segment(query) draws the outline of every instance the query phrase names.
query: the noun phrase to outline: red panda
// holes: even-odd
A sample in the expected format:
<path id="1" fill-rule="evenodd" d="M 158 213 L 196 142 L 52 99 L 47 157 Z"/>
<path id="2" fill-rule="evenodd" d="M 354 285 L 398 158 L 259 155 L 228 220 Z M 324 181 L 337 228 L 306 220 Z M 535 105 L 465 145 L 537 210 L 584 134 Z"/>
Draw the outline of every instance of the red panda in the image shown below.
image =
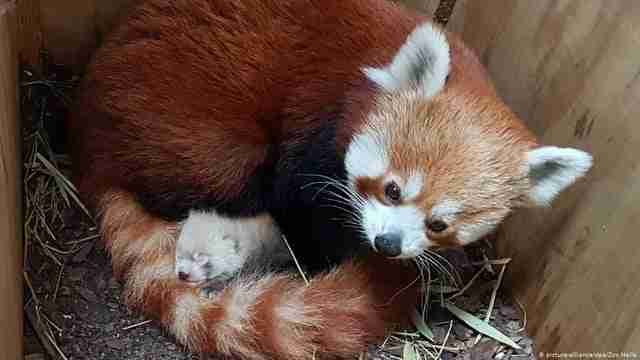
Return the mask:
<path id="1" fill-rule="evenodd" d="M 517 207 L 549 204 L 554 197 L 591 168 L 591 156 L 579 150 L 541 145 L 498 97 L 476 56 L 454 35 L 444 31 L 424 17 L 385 0 L 144 0 L 136 4 L 98 51 L 86 72 L 70 126 L 75 176 L 80 193 L 98 214 L 104 241 L 111 254 L 114 271 L 125 280 L 126 299 L 131 306 L 156 319 L 191 350 L 251 359 L 353 358 L 392 326 L 405 322 L 417 300 L 414 270 L 395 259 L 414 258 L 431 246 L 461 246 L 484 236 Z M 199 298 L 197 290 L 177 280 L 174 271 L 176 224 L 192 210 L 214 210 L 229 217 L 251 217 L 266 212 L 272 215 L 305 263 L 317 265 L 342 260 L 332 271 L 314 276 L 309 284 L 285 275 L 241 276 L 210 299 Z M 362 257 L 339 259 L 362 242 L 377 252 Z"/>
<path id="2" fill-rule="evenodd" d="M 272 218 L 267 214 L 255 217 L 243 218 L 228 218 L 214 212 L 190 211 L 186 220 L 180 223 L 179 230 L 175 246 L 175 274 L 181 280 L 196 286 L 211 284 L 218 288 L 231 278 L 242 271 L 253 270 L 254 266 L 267 269 L 276 269 L 285 265 L 291 261 L 291 256 L 281 238 L 281 233 Z M 268 258 L 268 264 L 261 259 Z M 257 261 L 256 265 L 252 263 Z"/>

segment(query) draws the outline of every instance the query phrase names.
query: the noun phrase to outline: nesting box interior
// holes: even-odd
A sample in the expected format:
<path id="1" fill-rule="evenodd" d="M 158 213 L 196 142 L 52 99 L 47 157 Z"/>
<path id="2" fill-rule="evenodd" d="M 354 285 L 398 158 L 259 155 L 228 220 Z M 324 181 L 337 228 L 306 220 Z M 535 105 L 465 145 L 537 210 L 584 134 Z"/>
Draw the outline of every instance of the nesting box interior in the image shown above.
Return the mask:
<path id="1" fill-rule="evenodd" d="M 10 3 L 0 2 L 0 290 L 4 293 L 0 298 L 0 334 L 0 359 L 20 359 L 22 352 L 22 254 L 21 232 L 22 228 L 21 203 L 21 174 L 19 142 L 18 109 L 17 67 L 15 41 L 15 17 Z"/>
<path id="2" fill-rule="evenodd" d="M 637 119 L 640 108 L 640 21 L 640 7 L 633 1 L 533 1 L 482 2 L 468 0 L 458 4 L 460 10 L 449 24 L 455 31 L 459 31 L 486 64 L 502 97 L 546 143 L 574 146 L 588 150 L 594 155 L 595 166 L 588 178 L 559 199 L 546 211 L 527 211 L 519 213 L 507 223 L 498 243 L 502 254 L 513 258 L 509 282 L 513 291 L 525 301 L 530 314 L 529 328 L 533 333 L 542 352 L 603 352 L 636 351 L 640 345 L 640 301 L 636 300 L 640 286 L 636 222 L 640 215 L 640 185 L 638 152 L 640 144 L 640 124 Z"/>
<path id="3" fill-rule="evenodd" d="M 460 34 L 477 52 L 489 71 L 500 94 L 512 108 L 545 143 L 584 149 L 594 154 L 595 167 L 587 178 L 558 199 L 550 209 L 525 211 L 514 215 L 497 234 L 498 256 L 511 258 L 506 286 L 527 310 L 528 330 L 534 336 L 538 351 L 555 353 L 582 352 L 632 352 L 640 347 L 640 270 L 638 236 L 634 226 L 640 218 L 640 123 L 636 118 L 640 109 L 640 8 L 635 1 L 613 0 L 526 1 L 522 0 L 485 2 L 466 0 L 456 0 L 447 26 Z M 46 49 L 52 61 L 70 66 L 80 72 L 117 16 L 131 1 L 30 0 L 14 1 L 1 0 L 0 5 L 0 262 L 0 287 L 6 295 L 0 298 L 0 359 L 19 359 L 22 354 L 22 238 L 20 134 L 18 119 L 18 60 L 35 68 L 41 65 L 41 50 Z M 407 1 L 429 12 L 434 12 L 439 2 L 435 1 Z"/>

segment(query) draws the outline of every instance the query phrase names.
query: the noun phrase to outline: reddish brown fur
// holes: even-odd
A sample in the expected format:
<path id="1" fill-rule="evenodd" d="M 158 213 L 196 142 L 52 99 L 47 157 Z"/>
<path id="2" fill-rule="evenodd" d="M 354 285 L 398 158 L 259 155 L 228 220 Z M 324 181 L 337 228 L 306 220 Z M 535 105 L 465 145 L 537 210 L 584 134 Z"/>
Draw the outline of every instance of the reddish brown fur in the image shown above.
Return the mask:
<path id="1" fill-rule="evenodd" d="M 370 342 L 380 340 L 388 328 L 406 321 L 417 300 L 417 288 L 409 285 L 417 276 L 410 268 L 374 256 L 360 263 L 348 262 L 329 273 L 315 277 L 307 287 L 301 280 L 279 275 L 258 279 L 242 278 L 211 300 L 199 299 L 196 289 L 182 285 L 171 276 L 175 242 L 175 226 L 148 213 L 133 194 L 158 192 L 168 194 L 186 189 L 199 194 L 230 198 L 238 195 L 256 167 L 267 162 L 274 143 L 286 149 L 298 143 L 300 135 L 324 124 L 309 121 L 355 87 L 346 110 L 351 123 L 338 130 L 338 145 L 343 146 L 372 104 L 366 101 L 374 91 L 371 84 L 366 85 L 359 67 L 387 64 L 413 28 L 424 19 L 381 0 L 223 0 L 149 0 L 136 7 L 96 55 L 81 90 L 76 114 L 71 124 L 76 180 L 81 194 L 100 215 L 103 238 L 112 255 L 114 272 L 127 281 L 125 289 L 128 305 L 157 319 L 193 351 L 220 353 L 246 359 L 303 359 L 317 351 L 318 358 L 343 358 L 356 356 Z M 495 95 L 475 58 L 452 36 L 452 91 L 439 95 L 438 101 L 481 101 L 480 96 Z M 510 123 L 505 109 L 504 123 L 497 123 L 505 132 L 526 133 L 524 129 Z M 426 116 L 443 116 L 437 104 L 418 110 Z M 392 157 L 399 168 L 411 162 L 400 151 Z M 287 18 L 288 24 L 274 24 L 273 18 Z M 368 193 L 378 183 L 361 184 Z M 418 199 L 426 205 L 432 200 L 425 197 Z"/>
<path id="2" fill-rule="evenodd" d="M 359 193 L 363 196 L 372 196 L 382 203 L 386 203 L 386 200 L 384 192 L 384 179 L 381 177 L 375 178 L 371 178 L 367 177 L 365 178 L 358 178 L 356 184 L 356 188 Z"/>
<path id="3" fill-rule="evenodd" d="M 220 352 L 246 358 L 306 359 L 314 351 L 326 358 L 348 357 L 364 349 L 367 343 L 380 339 L 387 327 L 403 321 L 417 298 L 413 287 L 390 300 L 414 275 L 411 270 L 395 264 L 378 265 L 379 259 L 371 259 L 360 265 L 349 263 L 324 276 L 316 277 L 308 288 L 300 281 L 285 277 L 238 281 L 265 288 L 250 310 L 245 332 L 239 333 L 225 322 L 237 287 L 228 287 L 218 300 L 201 301 L 197 318 L 178 319 L 175 311 L 182 298 L 193 302 L 197 292 L 168 276 L 174 250 L 174 226 L 145 212 L 131 193 L 160 190 L 169 193 L 186 187 L 197 193 L 235 197 L 256 167 L 267 159 L 271 144 L 281 142 L 285 147 L 295 145 L 299 133 L 323 124 L 308 124 L 309 115 L 324 110 L 325 104 L 335 102 L 344 90 L 363 79 L 359 66 L 384 64 L 420 19 L 380 0 L 323 1 L 321 7 L 302 1 L 260 1 L 152 0 L 137 6 L 100 50 L 88 70 L 71 125 L 76 181 L 83 198 L 101 214 L 101 232 L 112 257 L 115 274 L 127 280 L 125 290 L 128 305 L 157 319 L 194 351 Z M 304 314 L 310 323 L 292 323 L 273 312 L 279 306 Z M 273 11 L 294 15 L 291 26 L 274 28 L 269 20 Z M 321 53 L 304 50 L 306 44 L 323 43 L 327 48 Z M 306 74 L 323 73 L 323 77 L 308 81 Z M 189 33 L 185 33 L 177 16 L 188 23 Z M 299 303 L 290 305 L 287 297 L 298 298 Z M 211 54 L 224 53 L 213 63 Z M 244 94 L 236 98 L 227 94 Z"/>
<path id="4" fill-rule="evenodd" d="M 456 225 L 480 223 L 487 221 L 500 222 L 509 211 L 526 203 L 527 190 L 530 185 L 524 165 L 526 152 L 537 146 L 536 138 L 519 120 L 498 97 L 484 69 L 477 59 L 454 34 L 448 34 L 452 62 L 448 80 L 444 89 L 432 97 L 425 98 L 409 89 L 405 92 L 381 94 L 372 108 L 369 122 L 383 129 L 385 141 L 390 144 L 389 154 L 390 162 L 386 175 L 375 178 L 355 178 L 356 189 L 364 198 L 374 197 L 382 203 L 388 203 L 384 194 L 384 187 L 392 175 L 407 180 L 413 172 L 421 175 L 424 183 L 418 196 L 403 201 L 400 205 L 412 205 L 429 215 L 434 206 L 446 200 L 454 200 L 459 203 L 464 203 L 464 209 L 443 233 L 427 233 L 429 239 L 441 246 L 457 246 L 461 243 L 456 237 Z"/>
<path id="5" fill-rule="evenodd" d="M 138 6 L 98 52 L 87 72 L 72 126 L 76 164 L 83 174 L 77 181 L 81 192 L 88 194 L 115 186 L 134 192 L 176 191 L 186 188 L 198 194 L 231 197 L 237 196 L 253 170 L 267 159 L 271 144 L 282 143 L 284 147 L 294 146 L 300 134 L 323 124 L 308 123 L 315 113 L 326 111 L 326 104 L 336 103 L 347 89 L 362 80 L 361 66 L 386 64 L 409 33 L 421 19 L 381 0 L 335 0 L 319 2 L 284 0 L 253 1 L 153 0 Z M 283 16 L 292 16 L 290 23 L 275 27 L 269 18 Z M 325 47 L 322 51 L 306 50 L 308 43 Z M 189 32 L 185 34 L 183 22 L 174 20 L 178 15 L 189 24 Z M 126 85 L 118 74 L 127 74 Z M 217 165 L 202 167 L 203 162 Z M 158 33 L 155 41 L 150 32 Z"/>
<path id="6" fill-rule="evenodd" d="M 301 280 L 282 276 L 266 279 L 261 286 L 265 289 L 248 312 L 247 333 L 238 333 L 226 346 L 231 346 L 224 352 L 249 358 L 249 354 L 271 354 L 266 358 L 297 359 L 315 349 L 321 355 L 330 358 L 346 357 L 362 351 L 367 343 L 381 339 L 391 324 L 400 324 L 408 319 L 406 310 L 416 305 L 418 288 L 410 286 L 416 275 L 413 269 L 373 256 L 361 264 L 347 263 L 328 274 L 316 277 L 307 287 Z M 126 235 L 137 233 L 130 230 L 145 221 L 157 231 L 163 231 L 168 224 L 155 221 L 141 210 L 131 197 L 121 193 L 110 193 L 103 202 L 102 235 L 111 242 L 111 248 L 123 246 L 123 257 L 131 256 L 136 259 L 121 262 L 119 256 L 114 256 L 114 269 L 125 278 L 141 276 L 143 270 L 171 257 L 173 249 L 152 248 L 143 253 L 128 253 L 135 248 L 137 239 Z M 137 283 L 143 289 L 131 288 L 133 283 L 127 283 L 128 302 L 130 306 L 158 319 L 165 327 L 172 329 L 176 320 L 173 312 L 179 297 L 190 294 L 197 298 L 197 289 L 187 286 L 171 277 L 149 277 Z M 188 338 L 181 338 L 193 351 L 208 352 L 221 351 L 216 327 L 224 323 L 225 313 L 232 304 L 231 294 L 237 287 L 230 286 L 216 299 L 209 301 L 203 299 L 200 311 L 202 321 L 193 320 L 189 325 Z M 274 308 L 294 298 L 302 301 L 289 303 L 293 311 L 298 311 L 314 321 L 307 324 L 291 323 L 274 312 Z M 128 213 L 131 221 L 123 222 L 119 214 L 112 210 Z M 246 279 L 250 284 L 261 280 Z"/>

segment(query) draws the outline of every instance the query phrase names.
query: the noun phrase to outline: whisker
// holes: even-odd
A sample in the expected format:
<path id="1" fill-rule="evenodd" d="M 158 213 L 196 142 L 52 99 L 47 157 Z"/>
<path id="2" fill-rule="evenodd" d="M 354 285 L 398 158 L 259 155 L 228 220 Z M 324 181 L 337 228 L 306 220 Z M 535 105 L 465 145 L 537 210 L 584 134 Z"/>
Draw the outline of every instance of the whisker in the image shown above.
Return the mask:
<path id="1" fill-rule="evenodd" d="M 357 206 L 353 206 L 355 205 L 350 202 L 345 200 L 339 199 L 327 199 L 327 203 L 331 204 L 344 206 L 348 209 L 353 212 L 361 211 L 363 207 Z"/>
<path id="2" fill-rule="evenodd" d="M 427 249 L 424 253 L 419 256 L 424 261 L 435 267 L 437 271 L 448 278 L 455 286 L 459 283 L 458 281 L 459 275 L 455 269 L 450 262 L 446 261 L 442 256 L 434 257 L 432 252 Z M 445 262 L 445 265 L 444 265 L 440 262 Z"/>
<path id="3" fill-rule="evenodd" d="M 343 211 L 348 214 L 357 218 L 358 214 L 346 208 L 344 208 L 338 205 L 328 204 L 326 205 L 319 205 L 322 207 L 332 208 L 337 209 Z"/>
<path id="4" fill-rule="evenodd" d="M 448 275 L 456 286 L 459 284 L 461 277 L 456 267 L 447 259 L 441 255 L 431 250 L 427 249 L 426 252 L 433 260 L 433 261 L 438 263 Z"/>
<path id="5" fill-rule="evenodd" d="M 435 267 L 438 272 L 443 273 L 447 273 L 447 269 L 438 262 L 431 258 L 428 253 L 424 253 L 421 255 L 424 261 Z"/>
<path id="6" fill-rule="evenodd" d="M 314 182 L 317 183 L 326 183 L 328 182 L 335 186 L 338 189 L 342 190 L 342 192 L 354 201 L 361 203 L 365 203 L 366 200 L 359 194 L 345 184 L 341 181 L 322 174 L 313 174 L 305 173 L 300 176 L 316 177 L 325 180 L 325 182 Z M 305 188 L 311 184 L 315 183 L 311 183 L 304 186 L 303 188 Z"/>

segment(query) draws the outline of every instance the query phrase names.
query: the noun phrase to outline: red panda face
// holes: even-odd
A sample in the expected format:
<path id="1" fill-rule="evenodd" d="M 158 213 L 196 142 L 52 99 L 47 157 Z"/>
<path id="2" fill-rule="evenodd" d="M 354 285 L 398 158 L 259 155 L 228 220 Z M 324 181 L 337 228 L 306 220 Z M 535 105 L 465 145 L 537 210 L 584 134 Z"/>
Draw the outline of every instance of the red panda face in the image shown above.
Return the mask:
<path id="1" fill-rule="evenodd" d="M 345 164 L 357 218 L 356 223 L 373 248 L 389 257 L 406 258 L 416 257 L 429 247 L 466 245 L 491 232 L 514 208 L 529 204 L 544 205 L 591 167 L 591 156 L 578 150 L 549 147 L 538 147 L 533 137 L 492 91 L 484 91 L 458 74 L 450 71 L 448 42 L 442 33 L 428 24 L 415 29 L 389 66 L 379 69 L 364 69 L 365 73 L 380 89 L 370 113 L 366 114 L 364 123 L 352 137 L 345 156 Z"/>
<path id="2" fill-rule="evenodd" d="M 525 155 L 531 145 L 513 133 L 492 125 L 495 117 L 501 116 L 477 101 L 471 102 L 446 93 L 432 98 L 425 98 L 414 92 L 400 92 L 380 96 L 374 109 L 359 132 L 353 139 L 347 153 L 346 164 L 350 187 L 364 200 L 358 204 L 359 223 L 366 237 L 376 249 L 394 257 L 415 257 L 431 246 L 453 246 L 467 244 L 490 232 L 516 205 L 522 202 L 529 184 L 526 174 Z"/>

